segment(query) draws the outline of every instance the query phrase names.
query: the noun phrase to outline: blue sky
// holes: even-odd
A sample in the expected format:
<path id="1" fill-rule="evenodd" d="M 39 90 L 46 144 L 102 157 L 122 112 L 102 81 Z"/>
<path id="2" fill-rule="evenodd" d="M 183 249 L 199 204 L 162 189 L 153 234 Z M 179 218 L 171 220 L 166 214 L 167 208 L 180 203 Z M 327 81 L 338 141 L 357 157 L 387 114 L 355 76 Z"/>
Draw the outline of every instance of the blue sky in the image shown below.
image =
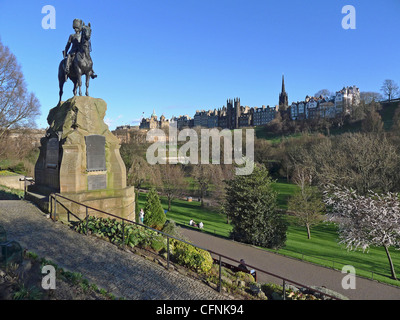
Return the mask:
<path id="1" fill-rule="evenodd" d="M 136 125 L 142 116 L 149 117 L 154 108 L 158 116 L 164 114 L 167 118 L 187 114 L 192 117 L 197 109 L 212 109 L 222 107 L 228 98 L 240 97 L 242 106 L 277 105 L 283 73 L 290 102 L 301 100 L 321 89 L 338 90 L 344 86 L 357 85 L 361 91 L 379 91 L 383 80 L 391 79 L 400 84 L 400 0 L 371 1 L 367 0 L 282 0 L 278 1 L 264 0 L 156 0 L 136 1 L 130 0 L 108 1 L 0 0 L 0 39 L 16 56 L 24 74 L 30 91 L 34 92 L 40 100 L 42 116 L 37 121 L 38 127 L 46 128 L 48 111 L 58 103 L 58 90 L 57 69 L 69 35 L 73 33 L 72 20 L 77 17 L 92 25 L 92 57 L 98 78 L 90 82 L 90 96 L 104 99 L 108 105 L 106 121 L 111 129 L 124 124 Z M 356 10 L 356 30 L 342 29 L 342 8 L 346 5 L 353 5 Z M 56 10 L 56 29 L 42 29 L 42 8 L 51 4 Z M 64 86 L 63 100 L 72 97 L 72 81 Z"/>

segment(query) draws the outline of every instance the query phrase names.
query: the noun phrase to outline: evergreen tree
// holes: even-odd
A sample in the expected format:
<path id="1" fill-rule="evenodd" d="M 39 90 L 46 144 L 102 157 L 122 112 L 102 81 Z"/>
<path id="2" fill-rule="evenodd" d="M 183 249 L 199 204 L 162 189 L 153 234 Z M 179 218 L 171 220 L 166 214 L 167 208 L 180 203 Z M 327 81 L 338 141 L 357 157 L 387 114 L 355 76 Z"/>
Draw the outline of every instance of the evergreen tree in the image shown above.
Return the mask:
<path id="1" fill-rule="evenodd" d="M 243 242 L 270 248 L 278 248 L 283 246 L 286 240 L 286 235 L 287 225 L 281 214 L 277 209 L 277 194 L 271 187 L 272 182 L 267 169 L 263 166 L 255 166 L 252 174 L 248 175 L 238 175 L 233 179 L 227 182 L 227 194 L 224 209 L 227 215 L 231 217 L 233 226 L 232 235 L 234 239 Z"/>
<path id="2" fill-rule="evenodd" d="M 148 193 L 144 210 L 144 224 L 155 229 L 160 230 L 162 229 L 166 221 L 166 216 L 162 207 L 160 200 L 156 191 L 153 187 Z"/>

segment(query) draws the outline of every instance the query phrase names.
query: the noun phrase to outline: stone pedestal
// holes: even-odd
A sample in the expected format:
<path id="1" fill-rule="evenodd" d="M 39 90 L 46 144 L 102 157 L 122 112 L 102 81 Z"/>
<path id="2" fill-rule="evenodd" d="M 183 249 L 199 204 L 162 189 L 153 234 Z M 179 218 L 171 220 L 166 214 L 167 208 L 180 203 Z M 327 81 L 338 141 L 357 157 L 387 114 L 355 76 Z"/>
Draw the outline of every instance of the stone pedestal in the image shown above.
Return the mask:
<path id="1" fill-rule="evenodd" d="M 41 141 L 40 154 L 35 167 L 35 185 L 31 190 L 40 193 L 56 192 L 73 200 L 106 212 L 132 220 L 135 218 L 134 207 L 135 196 L 133 187 L 126 187 L 126 169 L 119 152 L 119 141 L 110 131 L 104 121 L 107 106 L 104 100 L 90 97 L 76 96 L 58 105 L 50 110 L 47 120 L 50 127 Z M 63 206 L 57 206 L 57 213 L 61 214 L 69 211 L 83 218 L 85 214 L 85 208 L 61 199 Z M 88 213 L 99 215 L 94 211 Z"/>

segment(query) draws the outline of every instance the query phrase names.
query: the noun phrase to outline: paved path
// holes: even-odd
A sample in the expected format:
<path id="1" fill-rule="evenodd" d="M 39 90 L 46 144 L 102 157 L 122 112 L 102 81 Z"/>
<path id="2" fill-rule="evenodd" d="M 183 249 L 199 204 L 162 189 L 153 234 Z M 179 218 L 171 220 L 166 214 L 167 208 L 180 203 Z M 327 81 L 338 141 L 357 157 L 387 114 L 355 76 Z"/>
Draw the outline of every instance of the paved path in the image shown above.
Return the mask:
<path id="1" fill-rule="evenodd" d="M 182 228 L 182 233 L 195 244 L 199 246 L 238 260 L 243 258 L 247 264 L 302 284 L 307 285 L 324 286 L 342 294 L 351 299 L 364 300 L 396 300 L 400 299 L 400 288 L 399 288 L 363 278 L 356 278 L 356 289 L 352 289 L 344 290 L 341 285 L 344 274 L 338 271 L 304 262 L 265 251 L 251 246 L 228 240 L 216 237 L 200 232 Z M 273 282 L 282 285 L 282 281 L 262 273 L 258 271 L 257 276 L 258 282 Z"/>
<path id="2" fill-rule="evenodd" d="M 45 217 L 41 211 L 31 203 L 21 200 L 0 200 L 0 224 L 7 230 L 7 239 L 18 241 L 22 247 L 54 262 L 59 266 L 72 272 L 79 272 L 92 283 L 112 293 L 117 297 L 135 300 L 221 300 L 226 298 L 200 281 L 193 280 L 175 271 L 168 271 L 162 267 L 137 255 L 121 250 L 109 243 L 90 236 L 81 235 L 59 222 L 55 223 Z"/>

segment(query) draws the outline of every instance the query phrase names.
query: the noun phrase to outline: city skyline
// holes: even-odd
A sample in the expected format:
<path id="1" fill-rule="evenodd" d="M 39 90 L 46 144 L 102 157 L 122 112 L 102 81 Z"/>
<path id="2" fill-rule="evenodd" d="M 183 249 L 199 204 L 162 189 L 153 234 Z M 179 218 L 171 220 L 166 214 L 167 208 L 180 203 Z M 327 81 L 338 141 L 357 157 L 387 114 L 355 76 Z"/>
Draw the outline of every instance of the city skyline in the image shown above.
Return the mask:
<path id="1" fill-rule="evenodd" d="M 141 117 L 149 117 L 154 108 L 159 116 L 164 115 L 168 118 L 185 114 L 192 115 L 199 109 L 210 110 L 221 108 L 229 97 L 240 97 L 243 105 L 256 107 L 277 105 L 281 86 L 281 76 L 285 75 L 285 85 L 289 105 L 323 89 L 335 91 L 347 86 L 356 85 L 362 91 L 379 91 L 384 79 L 392 79 L 399 83 L 400 60 L 395 56 L 400 46 L 393 36 L 394 30 L 400 30 L 400 23 L 396 17 L 400 9 L 400 3 L 395 0 L 387 0 L 384 5 L 371 1 L 353 2 L 330 0 L 323 3 L 313 0 L 304 2 L 284 1 L 277 3 L 262 1 L 239 2 L 234 0 L 213 2 L 175 1 L 151 1 L 144 3 L 137 1 L 121 1 L 117 4 L 90 1 L 80 2 L 74 0 L 63 3 L 48 1 L 56 10 L 56 29 L 44 30 L 41 24 L 43 18 L 42 7 L 46 4 L 32 1 L 0 2 L 0 40 L 15 54 L 24 74 L 29 90 L 35 93 L 41 102 L 41 115 L 37 122 L 38 128 L 46 128 L 48 111 L 57 105 L 58 98 L 57 67 L 62 57 L 61 53 L 72 30 L 72 20 L 77 17 L 92 25 L 92 56 L 95 70 L 99 77 L 90 83 L 90 95 L 107 101 L 106 121 L 111 129 L 121 125 L 138 125 Z M 347 30 L 342 27 L 342 8 L 350 3 L 356 10 L 356 30 Z M 63 100 L 72 97 L 72 83 L 65 84 Z M 112 54 L 118 57 L 112 61 L 108 59 Z"/>

